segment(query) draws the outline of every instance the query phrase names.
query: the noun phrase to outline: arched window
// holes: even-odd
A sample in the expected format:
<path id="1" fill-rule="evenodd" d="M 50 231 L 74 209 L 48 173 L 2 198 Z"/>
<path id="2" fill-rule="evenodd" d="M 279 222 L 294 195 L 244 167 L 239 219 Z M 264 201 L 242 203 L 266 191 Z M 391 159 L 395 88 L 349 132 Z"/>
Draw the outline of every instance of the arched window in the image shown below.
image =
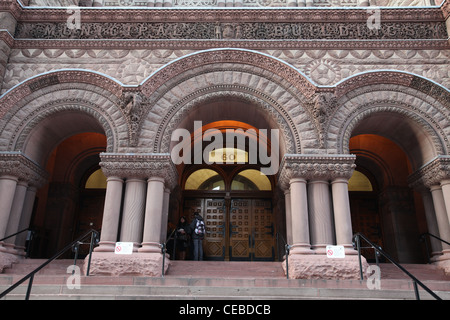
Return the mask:
<path id="1" fill-rule="evenodd" d="M 252 169 L 248 169 L 240 172 L 236 175 L 232 182 L 231 186 L 231 190 L 240 190 L 267 191 L 271 191 L 272 189 L 271 183 L 267 176 L 263 174 L 258 170 Z"/>
<path id="2" fill-rule="evenodd" d="M 369 192 L 373 191 L 373 187 L 372 184 L 367 176 L 361 172 L 355 170 L 351 178 L 349 179 L 348 188 L 349 191 L 358 191 Z"/>
<path id="3" fill-rule="evenodd" d="M 192 173 L 187 179 L 185 185 L 185 190 L 225 190 L 225 184 L 223 179 L 216 171 L 209 169 L 201 169 Z"/>
<path id="4" fill-rule="evenodd" d="M 88 189 L 106 189 L 107 182 L 107 178 L 106 177 L 101 169 L 98 169 L 91 174 L 87 180 L 85 184 L 85 188 Z"/>

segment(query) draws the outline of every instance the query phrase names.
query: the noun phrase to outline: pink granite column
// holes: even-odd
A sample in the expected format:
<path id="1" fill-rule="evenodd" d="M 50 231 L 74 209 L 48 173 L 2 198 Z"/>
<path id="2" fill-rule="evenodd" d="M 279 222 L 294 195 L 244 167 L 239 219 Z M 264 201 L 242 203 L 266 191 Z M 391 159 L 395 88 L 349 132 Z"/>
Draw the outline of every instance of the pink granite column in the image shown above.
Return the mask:
<path id="1" fill-rule="evenodd" d="M 32 185 L 27 188 L 23 207 L 19 225 L 19 231 L 27 228 L 30 226 L 31 218 L 36 197 L 37 187 Z M 24 250 L 27 248 L 25 246 L 27 238 L 27 232 L 24 232 L 16 236 L 16 240 L 15 242 L 16 246 L 16 250 L 17 250 L 23 254 L 25 254 Z"/>
<path id="2" fill-rule="evenodd" d="M 117 238 L 119 224 L 123 187 L 123 179 L 116 177 L 107 177 L 107 184 L 102 224 L 101 237 L 99 245 L 94 251 L 103 252 L 114 252 L 115 245 Z"/>
<path id="3" fill-rule="evenodd" d="M 443 238 L 447 238 L 450 234 L 450 224 L 448 220 L 447 212 L 443 192 L 441 186 L 435 185 L 430 188 L 433 200 L 439 232 L 439 237 Z M 450 246 L 444 243 L 442 243 L 443 254 L 450 258 Z M 449 240 L 445 239 L 443 240 Z"/>
<path id="4" fill-rule="evenodd" d="M 421 190 L 421 193 L 423 201 L 425 212 L 426 221 L 427 221 L 428 232 L 434 235 L 439 236 L 439 230 L 437 222 L 436 217 L 432 196 L 429 190 L 424 188 L 426 190 Z M 442 245 L 440 241 L 430 236 L 431 252 L 431 259 L 432 261 L 441 254 L 442 250 Z"/>
<path id="5" fill-rule="evenodd" d="M 170 193 L 170 189 L 169 188 L 165 188 L 164 192 L 163 207 L 162 217 L 161 226 L 160 241 L 161 243 L 166 241 L 167 235 L 168 218 L 169 210 Z"/>
<path id="6" fill-rule="evenodd" d="M 291 254 L 312 254 L 311 250 L 309 229 L 308 208 L 308 200 L 306 186 L 306 180 L 301 178 L 294 178 L 290 180 L 291 215 L 292 235 L 292 243 Z"/>
<path id="7" fill-rule="evenodd" d="M 335 227 L 336 237 L 336 244 L 344 246 L 346 254 L 356 254 L 352 244 L 352 235 L 353 237 L 351 218 L 350 206 L 348 190 L 348 179 L 342 178 L 337 178 L 331 182 L 332 188 L 332 193 L 334 216 Z"/>
<path id="8" fill-rule="evenodd" d="M 308 188 L 308 202 L 310 217 L 311 243 L 313 251 L 314 249 L 317 254 L 326 254 L 326 245 L 333 245 L 333 232 L 331 220 L 331 208 L 329 186 L 328 181 L 320 180 L 310 181 Z"/>
<path id="9" fill-rule="evenodd" d="M 125 198 L 124 203 L 120 241 L 125 242 L 133 242 L 134 246 L 133 251 L 137 251 L 142 241 L 142 235 L 144 220 L 144 215 L 146 192 L 146 185 L 145 180 L 137 178 L 126 179 Z"/>
<path id="10" fill-rule="evenodd" d="M 163 210 L 164 194 L 164 179 L 157 177 L 148 178 L 147 198 L 145 212 L 145 220 L 143 238 L 142 246 L 139 250 L 139 252 L 161 252 L 160 244 L 161 226 Z"/>
<path id="11" fill-rule="evenodd" d="M 15 192 L 18 181 L 18 177 L 5 175 L 0 177 L 0 238 L 3 238 L 8 235 L 6 233 L 9 220 Z M 5 250 L 0 242 L 0 252 Z"/>
<path id="12" fill-rule="evenodd" d="M 450 224 L 450 181 L 448 178 L 447 180 L 443 180 L 440 184 L 442 189 L 444 201 L 445 203 L 446 211 L 449 222 Z"/>
<path id="13" fill-rule="evenodd" d="M 291 202 L 291 191 L 292 190 L 288 189 L 284 191 L 285 198 L 285 202 L 286 222 L 286 240 L 289 245 L 293 243 L 292 236 L 292 221 Z"/>
<path id="14" fill-rule="evenodd" d="M 11 210 L 10 215 L 7 226 L 6 233 L 7 236 L 15 233 L 19 231 L 19 226 L 23 208 L 27 189 L 28 183 L 24 181 L 19 181 L 16 186 L 13 201 L 11 206 Z M 7 251 L 11 253 L 16 254 L 17 252 L 14 247 L 15 247 L 15 242 L 16 236 L 11 238 L 7 239 L 3 245 L 6 250 L 7 247 Z"/>

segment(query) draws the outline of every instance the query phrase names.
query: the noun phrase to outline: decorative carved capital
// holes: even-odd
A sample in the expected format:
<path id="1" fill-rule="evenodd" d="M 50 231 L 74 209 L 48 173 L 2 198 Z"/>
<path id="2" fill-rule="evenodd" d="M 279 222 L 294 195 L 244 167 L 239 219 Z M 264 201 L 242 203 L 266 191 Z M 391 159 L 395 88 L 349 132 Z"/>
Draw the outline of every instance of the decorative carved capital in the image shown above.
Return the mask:
<path id="1" fill-rule="evenodd" d="M 101 160 L 100 165 L 105 175 L 109 177 L 132 178 L 136 178 L 147 179 L 153 177 L 159 177 L 163 178 L 167 187 L 173 189 L 177 184 L 177 172 L 175 167 L 170 158 L 170 154 L 135 154 L 103 153 L 100 154 Z"/>
<path id="2" fill-rule="evenodd" d="M 294 178 L 302 178 L 308 180 L 323 180 L 330 181 L 339 178 L 349 179 L 351 177 L 356 166 L 355 163 L 356 155 L 285 155 L 280 166 L 280 170 L 279 181 L 280 185 L 283 190 L 288 189 L 290 180 Z"/>
<path id="3" fill-rule="evenodd" d="M 408 183 L 411 188 L 420 189 L 424 187 L 429 188 L 434 185 L 439 185 L 442 180 L 450 179 L 450 156 L 444 155 L 438 156 L 430 162 L 423 166 L 408 177 Z"/>
<path id="4" fill-rule="evenodd" d="M 0 154 L 0 175 L 9 175 L 17 177 L 20 180 L 27 182 L 31 186 L 38 188 L 42 187 L 48 180 L 49 175 L 46 171 L 33 161 L 24 155 L 20 152 L 5 152 Z"/>

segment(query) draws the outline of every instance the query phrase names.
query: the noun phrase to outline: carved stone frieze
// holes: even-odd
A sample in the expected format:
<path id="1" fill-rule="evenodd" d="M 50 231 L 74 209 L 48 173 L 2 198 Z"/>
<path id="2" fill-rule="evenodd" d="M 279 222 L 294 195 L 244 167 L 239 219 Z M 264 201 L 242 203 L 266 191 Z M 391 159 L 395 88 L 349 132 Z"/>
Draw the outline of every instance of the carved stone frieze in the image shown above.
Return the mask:
<path id="1" fill-rule="evenodd" d="M 118 177 L 126 179 L 131 178 L 136 178 L 147 179 L 153 177 L 160 177 L 164 179 L 166 186 L 172 189 L 178 184 L 177 172 L 169 154 L 135 154 L 103 153 L 99 155 L 101 159 L 100 165 L 105 175 L 109 177 Z"/>
<path id="2" fill-rule="evenodd" d="M 383 22 L 379 29 L 369 29 L 366 22 L 347 22 L 305 22 L 301 23 L 281 22 L 242 22 L 236 23 L 220 22 L 138 22 L 134 23 L 126 22 L 90 22 L 82 23 L 80 29 L 70 29 L 65 22 L 53 23 L 49 22 L 29 23 L 19 23 L 16 30 L 15 38 L 20 39 L 153 39 L 157 40 L 166 39 L 190 39 L 201 40 L 224 39 L 263 40 L 318 40 L 381 39 L 385 40 L 420 39 L 447 39 L 445 22 L 427 21 L 405 22 L 401 23 L 391 22 Z"/>
<path id="3" fill-rule="evenodd" d="M 288 189 L 290 180 L 294 178 L 302 178 L 306 180 L 323 180 L 330 181 L 339 178 L 349 179 L 351 177 L 356 166 L 355 163 L 356 155 L 285 155 L 280 166 L 279 182 L 280 186 L 283 190 Z"/>
<path id="4" fill-rule="evenodd" d="M 16 177 L 20 180 L 25 181 L 30 185 L 39 188 L 43 186 L 47 181 L 49 176 L 47 172 L 42 168 L 34 162 L 28 158 L 20 152 L 2 152 L 0 155 L 0 175 L 10 175 Z"/>
<path id="5" fill-rule="evenodd" d="M 434 185 L 439 185 L 442 180 L 450 179 L 450 156 L 446 155 L 440 155 L 430 162 L 412 174 L 408 178 L 408 185 L 412 188 L 420 189 L 424 187 L 429 188 Z"/>

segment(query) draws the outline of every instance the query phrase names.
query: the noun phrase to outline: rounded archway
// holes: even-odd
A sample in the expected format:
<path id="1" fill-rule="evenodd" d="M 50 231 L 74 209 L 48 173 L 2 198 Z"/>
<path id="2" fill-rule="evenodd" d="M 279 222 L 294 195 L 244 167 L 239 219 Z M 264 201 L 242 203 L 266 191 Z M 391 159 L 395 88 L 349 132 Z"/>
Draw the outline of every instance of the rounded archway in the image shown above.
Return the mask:
<path id="1" fill-rule="evenodd" d="M 275 260 L 276 209 L 274 210 L 274 194 L 275 182 L 274 175 L 266 175 L 260 170 L 268 163 L 263 163 L 272 152 L 271 135 L 247 123 L 235 120 L 220 120 L 201 125 L 197 124 L 190 128 L 192 133 L 184 128 L 187 141 L 181 141 L 183 149 L 174 144 L 172 151 L 176 151 L 176 155 L 185 160 L 178 163 L 178 169 L 181 174 L 180 185 L 182 189 L 180 200 L 182 204 L 180 212 L 172 212 L 173 220 L 183 216 L 190 222 L 193 218 L 194 212 L 200 212 L 205 221 L 206 229 L 205 241 L 203 241 L 205 259 L 214 260 Z M 195 151 L 202 155 L 200 162 L 196 162 Z M 278 161 L 278 152 L 272 159 Z"/>
<path id="2" fill-rule="evenodd" d="M 46 160 L 46 170 L 49 174 L 49 182 L 36 193 L 37 199 L 30 226 L 36 232 L 33 243 L 32 257 L 36 258 L 49 257 L 83 233 L 91 229 L 101 230 L 103 209 L 105 197 L 105 182 L 101 183 L 102 177 L 98 174 L 100 158 L 99 154 L 106 150 L 106 138 L 104 134 L 92 132 L 83 132 L 68 137 L 54 147 Z M 86 248 L 81 248 L 82 252 Z"/>
<path id="3" fill-rule="evenodd" d="M 372 134 L 359 134 L 351 137 L 349 147 L 351 153 L 356 155 L 356 164 L 357 168 L 349 182 L 349 191 L 353 232 L 361 232 L 402 263 L 413 263 L 424 262 L 426 257 L 418 241 L 420 234 L 426 231 L 426 223 L 420 196 L 408 186 L 408 178 L 412 171 L 412 166 L 406 152 L 397 143 L 383 136 Z M 373 250 L 368 250 L 364 252 L 366 259 L 375 260 Z"/>

